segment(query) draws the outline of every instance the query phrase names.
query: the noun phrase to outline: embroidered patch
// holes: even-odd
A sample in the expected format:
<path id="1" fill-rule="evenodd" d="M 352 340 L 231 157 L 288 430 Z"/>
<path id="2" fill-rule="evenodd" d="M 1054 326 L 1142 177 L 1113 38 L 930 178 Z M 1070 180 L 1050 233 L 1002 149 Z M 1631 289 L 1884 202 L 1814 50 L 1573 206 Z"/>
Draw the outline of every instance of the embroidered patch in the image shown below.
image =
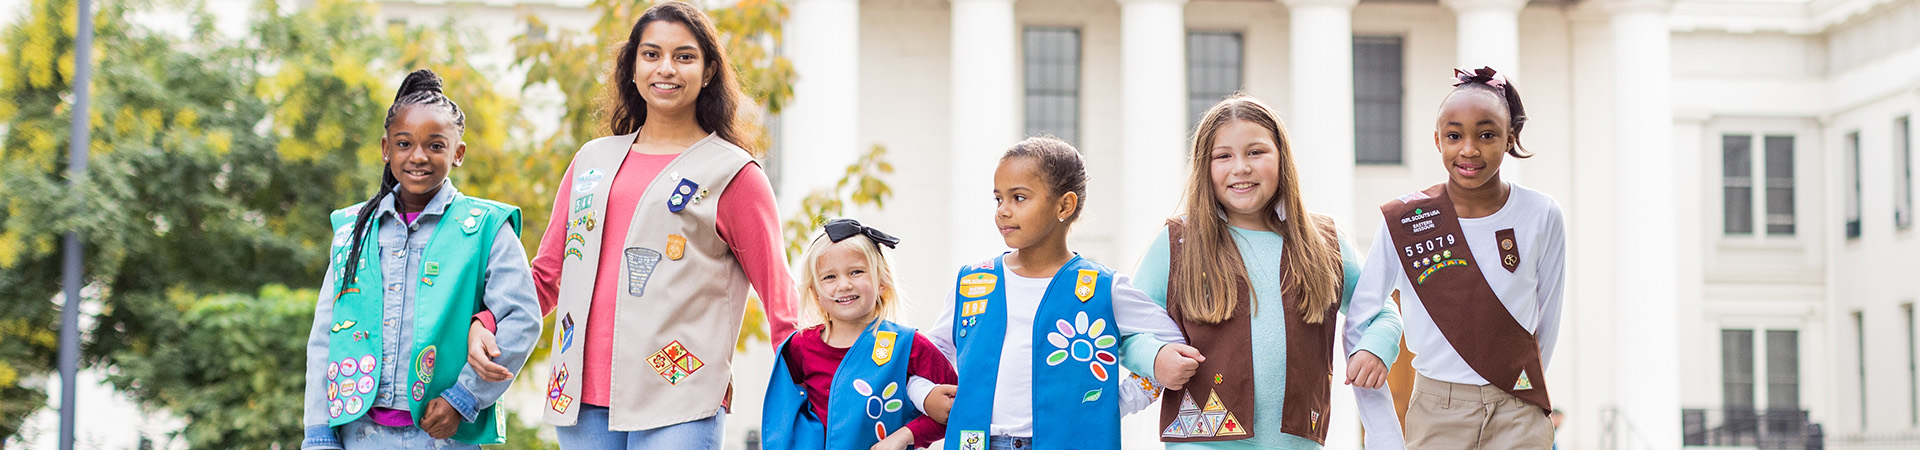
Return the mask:
<path id="1" fill-rule="evenodd" d="M 1437 229 L 1436 219 L 1440 217 L 1442 213 L 1439 209 L 1425 209 L 1418 208 L 1404 215 L 1399 219 L 1399 223 L 1404 229 L 1407 234 L 1416 235 L 1432 231 Z"/>
<path id="2" fill-rule="evenodd" d="M 580 249 L 574 248 L 568 248 L 563 256 L 570 257 L 578 259 L 583 259 L 583 255 Z"/>
<path id="3" fill-rule="evenodd" d="M 1238 436 L 1247 434 L 1243 426 L 1233 414 L 1225 408 L 1219 399 L 1217 390 L 1209 393 L 1209 398 L 1204 408 L 1196 406 L 1190 391 L 1183 393 L 1183 399 L 1175 420 L 1162 432 L 1163 437 L 1188 438 L 1201 438 L 1223 436 Z"/>
<path id="4" fill-rule="evenodd" d="M 592 194 L 584 194 L 572 200 L 572 208 L 571 212 L 576 213 L 592 208 Z"/>
<path id="5" fill-rule="evenodd" d="M 340 364 L 337 362 L 331 362 L 330 360 L 327 374 L 327 378 L 330 379 L 337 378 L 340 372 Z"/>
<path id="6" fill-rule="evenodd" d="M 679 260 L 683 257 L 687 241 L 685 237 L 678 235 L 668 235 L 667 244 L 665 250 L 665 256 L 671 260 Z"/>
<path id="7" fill-rule="evenodd" d="M 1428 265 L 1417 278 L 1416 284 L 1423 285 L 1425 280 L 1433 274 L 1441 269 L 1456 266 L 1469 266 L 1468 262 L 1463 259 L 1449 259 L 1442 261 L 1436 260 L 1432 265 Z M 1441 255 L 1433 255 L 1437 259 Z"/>
<path id="8" fill-rule="evenodd" d="M 872 360 L 878 365 L 882 366 L 886 364 L 891 360 L 896 336 L 896 332 L 884 331 L 876 331 L 875 336 L 874 345 L 871 356 Z"/>
<path id="9" fill-rule="evenodd" d="M 1513 389 L 1514 390 L 1527 390 L 1534 389 L 1526 372 L 1522 371 L 1519 376 Z"/>
<path id="10" fill-rule="evenodd" d="M 1095 389 L 1084 392 L 1082 402 L 1087 403 L 1093 402 L 1098 400 L 1102 397 L 1103 389 Z"/>
<path id="11" fill-rule="evenodd" d="M 1095 270 L 1079 270 L 1076 281 L 1075 294 L 1083 303 L 1091 299 L 1095 290 L 1094 283 L 1099 273 Z"/>
<path id="12" fill-rule="evenodd" d="M 343 400 L 335 399 L 329 402 L 329 415 L 333 418 L 337 418 L 343 413 L 344 406 Z"/>
<path id="13" fill-rule="evenodd" d="M 604 172 L 598 169 L 590 169 L 578 175 L 577 174 L 574 183 L 576 192 L 585 193 L 597 187 L 600 180 L 604 178 Z"/>
<path id="14" fill-rule="evenodd" d="M 583 235 L 579 233 L 570 233 L 567 238 L 566 244 L 570 246 L 575 242 L 577 242 L 584 247 L 585 244 Z"/>
<path id="15" fill-rule="evenodd" d="M 358 363 L 356 358 L 349 357 L 340 362 L 340 376 L 345 377 L 352 377 L 358 374 Z"/>
<path id="16" fill-rule="evenodd" d="M 357 382 L 356 390 L 361 394 L 367 394 L 372 392 L 376 386 L 375 379 L 369 375 L 362 375 Z"/>
<path id="17" fill-rule="evenodd" d="M 959 446 L 959 450 L 985 450 L 987 441 L 985 431 L 973 430 L 960 431 Z"/>
<path id="18" fill-rule="evenodd" d="M 564 414 L 571 405 L 573 398 L 565 394 L 566 388 L 570 375 L 565 363 L 561 363 L 553 367 L 550 377 L 548 389 L 548 399 L 549 407 L 555 411 Z"/>
<path id="19" fill-rule="evenodd" d="M 356 397 L 350 397 L 346 399 L 345 404 L 346 413 L 350 415 L 355 415 L 360 413 L 364 405 L 361 397 L 354 396 Z"/>
<path id="20" fill-rule="evenodd" d="M 988 300 L 976 300 L 962 303 L 961 317 L 968 317 L 982 314 L 987 311 L 988 304 Z"/>
<path id="21" fill-rule="evenodd" d="M 439 275 L 439 264 L 436 262 L 425 262 L 424 265 L 423 274 L 429 276 L 435 276 Z"/>
<path id="22" fill-rule="evenodd" d="M 376 359 L 371 355 L 363 355 L 360 359 L 359 364 L 361 373 L 370 374 L 374 372 L 376 365 Z"/>
<path id="23" fill-rule="evenodd" d="M 330 400 L 336 399 L 338 395 L 338 383 L 333 381 L 329 381 L 328 386 L 328 394 L 327 398 Z"/>
<path id="24" fill-rule="evenodd" d="M 699 189 L 699 185 L 689 179 L 681 178 L 678 184 L 673 190 L 669 196 L 667 205 L 670 212 L 675 213 L 681 212 L 695 194 L 695 191 Z"/>
<path id="25" fill-rule="evenodd" d="M 411 399 L 416 402 L 424 401 L 426 390 L 426 383 L 419 381 L 415 381 L 410 388 Z"/>
<path id="26" fill-rule="evenodd" d="M 996 289 L 997 281 L 997 276 L 989 273 L 975 273 L 977 274 L 968 275 L 961 278 L 959 292 L 963 297 L 970 298 L 979 298 L 990 294 Z"/>
<path id="27" fill-rule="evenodd" d="M 1510 228 L 1496 231 L 1495 235 L 1498 243 L 1502 266 L 1511 273 L 1516 271 L 1520 262 L 1520 257 L 1516 242 L 1514 235 L 1514 229 Z"/>
<path id="28" fill-rule="evenodd" d="M 1082 362 L 1088 362 L 1090 373 L 1098 380 L 1104 382 L 1108 380 L 1111 372 L 1108 366 L 1117 364 L 1117 357 L 1108 350 L 1117 344 L 1117 338 L 1110 334 L 1105 334 L 1107 326 L 1104 318 L 1096 319 L 1089 323 L 1087 314 L 1083 311 L 1077 314 L 1075 322 L 1070 323 L 1063 319 L 1057 320 L 1055 325 L 1057 330 L 1048 334 L 1047 339 L 1056 349 L 1044 359 L 1049 366 L 1057 366 L 1070 358 Z"/>
<path id="29" fill-rule="evenodd" d="M 647 361 L 651 367 L 671 384 L 675 384 L 703 367 L 704 363 L 692 354 L 676 339 L 666 346 L 650 355 Z"/>
<path id="30" fill-rule="evenodd" d="M 870 419 L 879 419 L 883 414 L 899 411 L 904 405 L 903 400 L 892 398 L 899 392 L 899 386 L 897 382 L 891 382 L 879 392 L 875 392 L 869 383 L 860 379 L 855 379 L 852 383 L 855 392 L 866 398 L 865 403 L 865 412 Z"/>
<path id="31" fill-rule="evenodd" d="M 1223 383 L 1223 374 L 1215 374 L 1213 378 L 1213 383 L 1217 385 Z"/>
<path id="32" fill-rule="evenodd" d="M 573 341 L 574 333 L 574 326 L 575 322 L 571 319 L 570 313 L 564 315 L 559 324 L 561 327 L 561 352 L 565 352 L 569 350 Z"/>
<path id="33" fill-rule="evenodd" d="M 884 423 L 880 422 L 875 422 L 874 424 L 877 437 L 880 440 L 885 440 L 887 433 L 885 429 Z"/>
<path id="34" fill-rule="evenodd" d="M 417 379 L 424 382 L 431 383 L 434 376 L 434 368 L 437 357 L 437 351 L 436 346 L 429 345 L 418 353 L 414 364 Z"/>
<path id="35" fill-rule="evenodd" d="M 643 296 L 646 285 L 661 259 L 661 255 L 658 251 L 641 247 L 632 247 L 625 250 L 627 277 L 627 291 L 630 296 Z"/>
<path id="36" fill-rule="evenodd" d="M 346 320 L 332 325 L 332 332 L 337 333 L 343 331 L 356 325 L 356 322 L 351 320 Z"/>

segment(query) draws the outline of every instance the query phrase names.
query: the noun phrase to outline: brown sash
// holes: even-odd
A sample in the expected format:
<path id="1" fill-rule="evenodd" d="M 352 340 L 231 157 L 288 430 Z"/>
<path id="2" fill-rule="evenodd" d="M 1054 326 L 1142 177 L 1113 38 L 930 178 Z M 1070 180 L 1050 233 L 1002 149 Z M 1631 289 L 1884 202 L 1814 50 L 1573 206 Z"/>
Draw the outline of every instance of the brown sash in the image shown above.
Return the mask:
<path id="1" fill-rule="evenodd" d="M 1487 282 L 1469 247 L 1444 183 L 1381 205 L 1381 209 L 1408 280 L 1437 327 L 1465 362 L 1492 385 L 1547 411 L 1551 409 L 1536 337 L 1514 319 Z"/>
<path id="2" fill-rule="evenodd" d="M 1181 311 L 1178 281 L 1187 279 L 1177 257 L 1182 242 L 1183 225 L 1169 224 L 1169 282 L 1167 310 L 1192 345 L 1207 357 L 1183 390 L 1168 390 L 1161 412 L 1162 442 L 1195 442 L 1241 440 L 1253 437 L 1255 382 L 1254 378 L 1250 310 L 1251 287 L 1244 280 L 1238 281 L 1234 315 L 1224 323 L 1208 324 L 1187 319 Z M 1287 378 L 1281 413 L 1281 432 L 1306 438 L 1324 444 L 1329 417 L 1333 343 L 1338 302 L 1332 303 L 1321 324 L 1307 324 L 1297 312 L 1301 298 L 1297 289 L 1283 290 L 1281 314 L 1285 317 Z M 1331 243 L 1339 244 L 1331 221 L 1315 215 L 1317 226 Z M 1282 257 L 1280 279 L 1285 280 L 1290 269 L 1291 259 Z"/>

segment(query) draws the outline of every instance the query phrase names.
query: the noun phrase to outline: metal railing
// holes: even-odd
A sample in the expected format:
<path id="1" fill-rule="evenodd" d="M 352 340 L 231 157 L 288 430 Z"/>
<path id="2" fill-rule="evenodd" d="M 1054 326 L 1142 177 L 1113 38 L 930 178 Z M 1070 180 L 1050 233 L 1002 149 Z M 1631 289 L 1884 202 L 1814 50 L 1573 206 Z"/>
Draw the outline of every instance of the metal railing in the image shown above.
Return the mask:
<path id="1" fill-rule="evenodd" d="M 1818 424 L 1809 423 L 1807 410 L 1735 408 L 1715 409 L 1682 409 L 1683 446 L 1728 446 L 1751 447 L 1766 450 L 1818 450 L 1824 448 L 1824 437 Z"/>

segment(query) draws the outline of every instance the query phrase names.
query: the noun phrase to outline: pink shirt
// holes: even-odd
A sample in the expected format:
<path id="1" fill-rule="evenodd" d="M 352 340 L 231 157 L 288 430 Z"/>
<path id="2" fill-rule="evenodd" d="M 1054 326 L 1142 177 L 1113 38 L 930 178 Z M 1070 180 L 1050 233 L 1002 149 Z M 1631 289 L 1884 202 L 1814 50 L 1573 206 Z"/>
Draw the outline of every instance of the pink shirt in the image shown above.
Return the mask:
<path id="1" fill-rule="evenodd" d="M 728 245 L 761 299 L 775 344 L 794 331 L 794 285 L 788 269 L 780 221 L 771 184 L 757 163 L 744 166 L 718 198 L 716 225 L 719 235 Z M 598 257 L 598 271 L 585 331 L 581 395 L 584 403 L 600 406 L 609 406 L 609 377 L 616 307 L 623 264 L 620 245 L 603 246 Z M 613 178 L 602 226 L 602 242 L 623 243 L 636 206 L 647 185 L 678 155 L 656 155 L 630 152 Z M 543 316 L 556 308 L 565 248 L 573 170 L 570 166 L 557 192 L 550 220 L 531 266 Z M 493 329 L 493 315 L 485 310 L 476 316 L 488 329 Z M 716 301 L 739 301 L 735 299 L 712 299 Z"/>

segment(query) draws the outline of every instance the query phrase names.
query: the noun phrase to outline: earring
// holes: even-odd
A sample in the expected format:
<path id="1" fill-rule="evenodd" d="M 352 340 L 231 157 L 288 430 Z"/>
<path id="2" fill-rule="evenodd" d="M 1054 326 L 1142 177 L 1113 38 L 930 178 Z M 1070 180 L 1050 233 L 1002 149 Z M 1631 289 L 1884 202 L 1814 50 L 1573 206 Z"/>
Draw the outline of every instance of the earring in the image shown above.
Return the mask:
<path id="1" fill-rule="evenodd" d="M 706 82 L 704 80 L 702 86 L 703 88 L 708 86 L 709 82 Z"/>
<path id="2" fill-rule="evenodd" d="M 1065 218 L 1059 218 L 1057 219 L 1060 223 L 1064 223 Z"/>

